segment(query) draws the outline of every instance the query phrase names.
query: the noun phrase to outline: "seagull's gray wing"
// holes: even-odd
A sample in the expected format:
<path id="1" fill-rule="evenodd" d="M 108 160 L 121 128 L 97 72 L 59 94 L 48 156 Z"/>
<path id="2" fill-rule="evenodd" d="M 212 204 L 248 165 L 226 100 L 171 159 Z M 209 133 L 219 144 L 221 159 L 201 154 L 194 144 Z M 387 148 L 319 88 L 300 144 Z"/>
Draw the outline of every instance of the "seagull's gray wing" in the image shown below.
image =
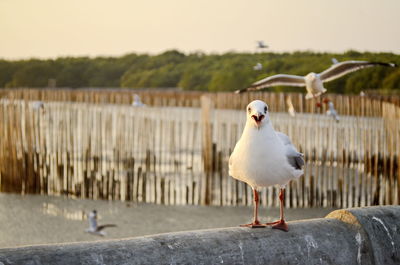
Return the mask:
<path id="1" fill-rule="evenodd" d="M 295 75 L 279 74 L 278 74 L 268 77 L 267 77 L 252 84 L 250 87 L 242 89 L 235 91 L 235 93 L 241 93 L 246 91 L 257 90 L 268 87 L 281 85 L 286 86 L 297 86 L 302 87 L 306 86 L 304 77 Z"/>
<path id="2" fill-rule="evenodd" d="M 289 137 L 285 134 L 280 132 L 276 132 L 277 135 L 284 145 L 285 147 L 285 153 L 288 161 L 290 165 L 294 167 L 296 169 L 302 169 L 302 165 L 303 167 L 305 163 L 304 160 L 304 156 L 302 153 L 298 152 L 294 145 L 291 142 Z"/>
<path id="3" fill-rule="evenodd" d="M 116 225 L 114 224 L 104 224 L 106 225 L 101 225 L 97 227 L 96 231 L 100 231 L 104 229 L 104 228 L 111 227 L 116 227 Z"/>
<path id="4" fill-rule="evenodd" d="M 392 63 L 375 62 L 361 61 L 344 61 L 333 65 L 329 68 L 319 74 L 320 79 L 324 82 L 328 82 L 343 76 L 349 73 L 365 68 L 379 65 L 383 66 L 396 67 L 396 64 Z"/>
<path id="5" fill-rule="evenodd" d="M 305 163 L 303 156 L 304 158 L 304 155 L 296 150 L 294 146 L 291 144 L 287 144 L 289 145 L 285 145 L 286 149 L 286 154 L 289 164 L 295 168 L 296 169 L 302 169 L 302 165 L 303 167 Z"/>
<path id="6" fill-rule="evenodd" d="M 277 135 L 284 145 L 292 144 L 291 143 L 290 138 L 285 134 L 281 132 L 276 131 L 276 135 Z"/>

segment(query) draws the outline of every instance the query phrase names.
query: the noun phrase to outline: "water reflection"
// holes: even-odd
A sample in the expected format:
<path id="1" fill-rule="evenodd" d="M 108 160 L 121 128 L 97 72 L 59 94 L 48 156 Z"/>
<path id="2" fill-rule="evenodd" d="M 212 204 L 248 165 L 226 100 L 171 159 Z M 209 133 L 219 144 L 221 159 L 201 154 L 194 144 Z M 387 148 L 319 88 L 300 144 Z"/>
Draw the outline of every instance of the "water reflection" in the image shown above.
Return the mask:
<path id="1" fill-rule="evenodd" d="M 65 208 L 61 208 L 55 205 L 55 204 L 44 202 L 42 205 L 41 212 L 47 215 L 53 216 L 64 217 L 65 219 L 78 221 L 87 220 L 87 214 L 82 210 L 69 210 Z M 100 216 L 97 217 L 100 219 Z"/>

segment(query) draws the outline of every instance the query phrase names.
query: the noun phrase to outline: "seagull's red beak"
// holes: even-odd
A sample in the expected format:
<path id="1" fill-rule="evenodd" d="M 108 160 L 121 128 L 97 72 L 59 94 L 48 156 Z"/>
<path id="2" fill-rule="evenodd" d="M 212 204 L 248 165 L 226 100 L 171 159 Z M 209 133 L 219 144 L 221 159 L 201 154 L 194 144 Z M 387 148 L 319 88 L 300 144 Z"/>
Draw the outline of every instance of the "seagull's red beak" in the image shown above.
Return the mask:
<path id="1" fill-rule="evenodd" d="M 263 114 L 260 114 L 256 115 L 252 115 L 251 117 L 256 123 L 257 127 L 259 127 L 261 122 L 264 118 L 265 116 Z"/>

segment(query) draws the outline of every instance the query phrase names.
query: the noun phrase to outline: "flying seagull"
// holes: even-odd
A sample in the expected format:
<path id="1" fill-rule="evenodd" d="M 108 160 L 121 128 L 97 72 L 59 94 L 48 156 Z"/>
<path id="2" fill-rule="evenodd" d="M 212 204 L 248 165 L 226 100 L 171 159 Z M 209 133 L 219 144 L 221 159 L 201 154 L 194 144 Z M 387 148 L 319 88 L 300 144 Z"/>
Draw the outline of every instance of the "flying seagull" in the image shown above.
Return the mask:
<path id="1" fill-rule="evenodd" d="M 325 104 L 328 104 L 329 110 L 328 109 L 326 113 L 329 117 L 330 116 L 334 119 L 335 119 L 336 122 L 339 122 L 340 119 L 338 114 L 335 108 L 334 109 L 334 105 L 332 101 L 326 100 L 328 101 L 324 101 Z"/>
<path id="2" fill-rule="evenodd" d="M 336 64 L 340 62 L 335 58 L 331 58 L 332 64 Z"/>
<path id="3" fill-rule="evenodd" d="M 89 228 L 84 231 L 89 233 L 100 236 L 104 236 L 107 234 L 103 231 L 102 231 L 104 228 L 109 227 L 116 227 L 116 225 L 114 224 L 109 224 L 97 226 L 97 212 L 98 211 L 94 210 L 90 212 L 88 216 L 89 224 Z"/>
<path id="4" fill-rule="evenodd" d="M 268 48 L 268 45 L 265 44 L 264 41 L 260 40 L 262 41 L 257 41 L 257 48 L 261 49 Z"/>
<path id="5" fill-rule="evenodd" d="M 349 73 L 365 68 L 379 65 L 381 66 L 396 67 L 397 65 L 393 63 L 358 61 L 345 61 L 332 65 L 331 67 L 320 73 L 311 72 L 305 76 L 301 76 L 284 74 L 279 74 L 267 77 L 254 83 L 249 87 L 235 91 L 235 93 L 240 93 L 253 90 L 259 90 L 263 88 L 281 85 L 286 86 L 291 86 L 306 87 L 307 92 L 306 99 L 308 99 L 319 96 L 327 91 L 323 85 L 324 82 L 328 82 L 341 77 Z"/>
<path id="6" fill-rule="evenodd" d="M 135 94 L 134 95 L 134 101 L 132 102 L 132 106 L 137 107 L 144 107 L 147 105 L 143 103 L 142 103 L 139 95 Z"/>
<path id="7" fill-rule="evenodd" d="M 259 71 L 262 70 L 262 64 L 261 63 L 257 63 L 257 64 L 253 66 L 253 68 L 255 71 Z"/>
<path id="8" fill-rule="evenodd" d="M 229 174 L 234 178 L 244 182 L 252 187 L 254 199 L 254 214 L 253 223 L 240 226 L 256 228 L 270 225 L 274 228 L 288 231 L 288 227 L 284 219 L 283 208 L 285 185 L 290 181 L 303 175 L 302 165 L 304 165 L 303 154 L 299 153 L 285 134 L 275 131 L 269 117 L 268 107 L 266 103 L 260 100 L 254 100 L 247 107 L 247 121 L 241 137 L 237 143 L 229 159 Z M 258 204 L 259 202 L 258 189 L 264 187 L 272 186 L 273 185 L 280 185 L 281 189 L 279 194 L 280 204 L 280 220 L 272 223 L 262 224 L 258 219 Z"/>

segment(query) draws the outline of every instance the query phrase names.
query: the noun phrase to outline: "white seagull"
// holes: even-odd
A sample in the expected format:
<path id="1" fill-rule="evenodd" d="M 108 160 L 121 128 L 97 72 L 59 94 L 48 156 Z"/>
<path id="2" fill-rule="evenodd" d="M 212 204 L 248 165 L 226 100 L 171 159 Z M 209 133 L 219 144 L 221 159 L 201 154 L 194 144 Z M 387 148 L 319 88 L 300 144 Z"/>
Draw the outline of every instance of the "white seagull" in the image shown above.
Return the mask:
<path id="1" fill-rule="evenodd" d="M 134 101 L 132 102 L 132 106 L 137 107 L 144 107 L 147 105 L 143 103 L 142 103 L 139 95 L 135 94 L 134 95 Z"/>
<path id="2" fill-rule="evenodd" d="M 374 62 L 362 61 L 345 61 L 332 65 L 331 67 L 320 73 L 316 73 L 312 72 L 305 76 L 301 76 L 284 74 L 279 74 L 267 77 L 254 83 L 248 88 L 242 89 L 235 91 L 235 93 L 239 93 L 252 90 L 258 90 L 263 88 L 282 85 L 283 86 L 291 86 L 306 87 L 307 93 L 305 98 L 308 99 L 319 96 L 327 91 L 323 85 L 324 82 L 328 82 L 343 76 L 347 74 L 364 68 L 381 65 L 382 66 L 396 67 L 397 65 L 393 63 Z"/>
<path id="3" fill-rule="evenodd" d="M 268 48 L 268 45 L 265 44 L 264 41 L 260 40 L 262 41 L 257 41 L 257 48 L 261 49 Z"/>
<path id="4" fill-rule="evenodd" d="M 257 64 L 253 66 L 253 68 L 255 71 L 259 71 L 262 70 L 262 64 L 261 63 L 257 63 Z"/>
<path id="5" fill-rule="evenodd" d="M 331 58 L 332 64 L 336 64 L 340 62 L 335 58 Z"/>
<path id="6" fill-rule="evenodd" d="M 42 109 L 44 109 L 44 103 L 41 101 L 32 101 L 32 105 L 33 109 L 37 110 Z"/>
<path id="7" fill-rule="evenodd" d="M 114 224 L 110 224 L 102 225 L 98 226 L 97 221 L 97 212 L 98 211 L 94 210 L 90 212 L 88 216 L 89 224 L 89 228 L 84 231 L 99 236 L 104 236 L 107 234 L 103 231 L 102 231 L 104 228 L 109 227 L 116 227 L 116 225 Z"/>
<path id="8" fill-rule="evenodd" d="M 325 102 L 328 104 L 329 110 L 328 109 L 326 113 L 329 117 L 330 116 L 336 120 L 336 122 L 339 122 L 340 119 L 338 114 L 335 108 L 334 109 L 334 105 L 333 102 L 329 101 Z"/>
<path id="9" fill-rule="evenodd" d="M 260 100 L 254 100 L 247 107 L 247 121 L 241 137 L 237 143 L 229 159 L 229 174 L 234 178 L 244 182 L 251 186 L 253 190 L 254 200 L 254 218 L 252 223 L 240 226 L 253 227 L 264 227 L 271 224 L 274 228 L 288 231 L 287 223 L 286 225 L 283 213 L 283 205 L 285 186 L 289 181 L 300 177 L 303 173 L 302 166 L 304 165 L 303 154 L 299 153 L 291 143 L 289 137 L 282 133 L 275 131 L 269 117 L 268 107 L 266 103 Z M 280 202 L 280 220 L 272 223 L 261 224 L 258 218 L 258 206 L 259 198 L 257 190 L 262 187 L 266 187 L 279 184 L 281 188 L 279 196 Z"/>

